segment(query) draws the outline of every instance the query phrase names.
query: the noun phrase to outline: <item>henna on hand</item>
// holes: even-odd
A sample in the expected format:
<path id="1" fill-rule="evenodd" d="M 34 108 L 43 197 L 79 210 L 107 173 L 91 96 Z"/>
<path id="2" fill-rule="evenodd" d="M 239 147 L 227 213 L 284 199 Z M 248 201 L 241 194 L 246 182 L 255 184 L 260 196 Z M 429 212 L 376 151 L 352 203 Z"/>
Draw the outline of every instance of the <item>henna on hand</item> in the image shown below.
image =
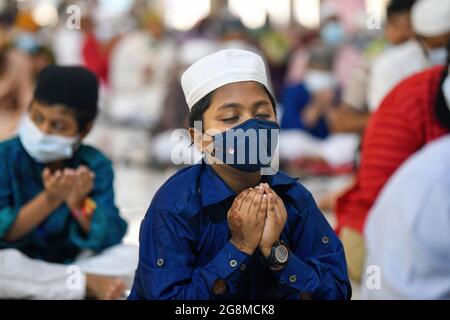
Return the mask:
<path id="1" fill-rule="evenodd" d="M 243 249 L 246 247 L 244 234 L 242 231 L 242 219 L 237 209 L 236 210 L 237 205 L 238 204 L 234 203 L 231 209 L 229 216 L 229 224 L 230 230 L 233 236 L 233 239 L 236 243 L 239 249 Z"/>

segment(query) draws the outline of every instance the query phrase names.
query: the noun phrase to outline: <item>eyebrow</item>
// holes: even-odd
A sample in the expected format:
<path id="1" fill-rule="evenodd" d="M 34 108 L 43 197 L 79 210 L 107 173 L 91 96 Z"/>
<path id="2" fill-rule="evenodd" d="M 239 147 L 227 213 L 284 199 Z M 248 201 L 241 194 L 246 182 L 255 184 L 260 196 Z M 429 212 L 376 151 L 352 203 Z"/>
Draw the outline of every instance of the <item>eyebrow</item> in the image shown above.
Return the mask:
<path id="1" fill-rule="evenodd" d="M 231 108 L 233 109 L 242 108 L 242 104 L 236 103 L 226 103 L 224 104 L 218 108 L 218 110 L 222 110 Z M 252 109 L 255 109 L 262 106 L 271 104 L 269 101 L 265 100 L 258 100 L 252 105 Z"/>
<path id="2" fill-rule="evenodd" d="M 253 104 L 253 108 L 255 109 L 262 106 L 267 105 L 271 105 L 271 101 L 270 103 L 268 100 L 260 100 L 258 101 Z"/>
<path id="3" fill-rule="evenodd" d="M 231 109 L 229 108 L 234 109 L 241 108 L 242 106 L 241 104 L 237 103 L 226 103 L 224 104 L 217 109 L 220 110 Z"/>

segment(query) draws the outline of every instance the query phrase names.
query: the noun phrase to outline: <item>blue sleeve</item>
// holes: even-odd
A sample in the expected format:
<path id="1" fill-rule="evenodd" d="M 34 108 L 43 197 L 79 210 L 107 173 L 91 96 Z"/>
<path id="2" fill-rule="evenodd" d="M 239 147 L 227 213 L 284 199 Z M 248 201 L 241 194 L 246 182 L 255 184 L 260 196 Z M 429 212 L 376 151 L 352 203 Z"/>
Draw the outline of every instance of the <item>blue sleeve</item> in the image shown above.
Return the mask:
<path id="1" fill-rule="evenodd" d="M 281 129 L 299 129 L 306 130 L 301 119 L 300 114 L 302 111 L 310 101 L 310 96 L 303 84 L 296 84 L 284 88 L 281 101 L 282 103 L 283 110 L 281 122 Z"/>
<path id="2" fill-rule="evenodd" d="M 295 129 L 305 131 L 318 138 L 323 139 L 329 135 L 329 129 L 325 118 L 322 116 L 314 127 L 307 127 L 304 123 L 301 114 L 311 101 L 311 96 L 304 84 L 300 83 L 292 86 L 288 86 L 284 89 L 282 97 L 282 105 L 283 109 L 281 123 L 281 129 Z"/>
<path id="3" fill-rule="evenodd" d="M 20 210 L 20 206 L 13 206 L 13 183 L 11 173 L 7 165 L 3 155 L 0 158 L 0 244 L 3 246 L 13 246 L 13 244 L 4 242 L 5 237 L 15 220 Z"/>
<path id="4" fill-rule="evenodd" d="M 225 280 L 227 284 L 227 294 L 235 294 L 237 284 L 240 278 L 242 264 L 247 264 L 250 259 L 248 255 L 242 252 L 228 242 L 224 246 L 208 263 L 201 267 L 195 267 L 196 257 L 194 250 L 195 236 L 190 223 L 169 212 L 157 212 L 150 209 L 141 226 L 140 237 L 140 249 L 139 262 L 135 281 L 130 299 L 137 298 L 155 300 L 179 299 L 184 300 L 204 300 L 211 299 L 213 295 L 212 290 L 215 281 L 219 279 Z"/>
<path id="5" fill-rule="evenodd" d="M 73 244 L 82 249 L 90 249 L 98 252 L 121 242 L 122 239 L 126 232 L 127 226 L 126 222 L 120 217 L 119 212 L 114 202 L 113 175 L 113 170 L 110 161 L 103 161 L 93 168 L 89 168 L 95 173 L 94 189 L 89 196 L 96 202 L 97 207 L 94 212 L 91 222 L 89 233 L 87 234 L 82 230 L 77 221 L 73 220 L 70 225 L 69 238 Z"/>
<path id="6" fill-rule="evenodd" d="M 302 221 L 303 227 L 297 227 L 289 244 L 291 251 L 290 257 L 287 264 L 283 270 L 275 273 L 275 274 L 284 290 L 292 299 L 299 299 L 303 293 L 312 294 L 314 299 L 350 299 L 351 295 L 351 286 L 348 278 L 346 262 L 343 247 L 339 239 L 334 232 L 317 206 L 310 192 L 306 198 L 307 204 L 301 215 L 306 218 Z"/>

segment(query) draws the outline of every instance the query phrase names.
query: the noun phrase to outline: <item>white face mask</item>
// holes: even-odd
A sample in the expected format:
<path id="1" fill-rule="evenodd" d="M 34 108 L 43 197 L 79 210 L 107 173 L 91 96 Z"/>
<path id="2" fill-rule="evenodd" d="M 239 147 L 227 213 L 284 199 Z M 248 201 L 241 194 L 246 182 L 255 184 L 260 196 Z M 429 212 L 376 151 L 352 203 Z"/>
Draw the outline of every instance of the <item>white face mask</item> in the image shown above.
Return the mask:
<path id="1" fill-rule="evenodd" d="M 445 98 L 446 100 L 447 106 L 450 110 L 450 67 L 449 69 L 449 74 L 445 80 L 442 86 L 442 90 Z"/>
<path id="2" fill-rule="evenodd" d="M 441 48 L 428 49 L 427 56 L 429 62 L 431 66 L 438 65 L 445 65 L 446 63 L 447 56 L 447 52 L 446 48 L 443 47 Z"/>
<path id="3" fill-rule="evenodd" d="M 307 88 L 312 92 L 316 92 L 318 91 L 334 89 L 336 85 L 336 80 L 334 76 L 329 72 L 318 70 L 311 70 L 306 73 L 304 78 L 304 82 Z"/>
<path id="4" fill-rule="evenodd" d="M 71 137 L 70 138 L 56 135 L 49 135 L 42 132 L 34 123 L 27 114 L 22 120 L 19 131 L 19 137 L 23 146 L 29 155 L 35 160 L 40 163 L 46 164 L 54 161 L 67 159 L 72 157 L 76 145 L 79 141 L 79 136 Z"/>

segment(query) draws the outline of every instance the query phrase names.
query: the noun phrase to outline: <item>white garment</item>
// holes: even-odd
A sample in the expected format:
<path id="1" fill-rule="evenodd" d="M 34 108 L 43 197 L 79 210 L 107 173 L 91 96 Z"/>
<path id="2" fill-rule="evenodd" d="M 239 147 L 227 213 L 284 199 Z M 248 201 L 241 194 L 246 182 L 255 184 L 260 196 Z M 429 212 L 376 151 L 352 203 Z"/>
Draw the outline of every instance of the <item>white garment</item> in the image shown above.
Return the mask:
<path id="1" fill-rule="evenodd" d="M 382 101 L 395 86 L 408 77 L 416 73 L 425 69 L 430 66 L 425 55 L 424 50 L 417 40 L 411 40 L 404 43 L 390 48 L 385 51 L 375 60 L 371 70 L 369 81 L 368 95 L 367 100 L 369 105 L 369 109 L 373 112 L 378 108 Z"/>
<path id="2" fill-rule="evenodd" d="M 317 138 L 301 130 L 281 130 L 279 136 L 279 149 L 280 159 L 285 160 L 293 160 L 302 157 L 318 157 L 323 159 L 331 166 L 338 166 L 348 164 L 354 161 L 356 152 L 359 144 L 360 139 L 358 135 L 345 133 L 341 134 L 334 134 L 323 140 Z"/>
<path id="3" fill-rule="evenodd" d="M 178 129 L 176 130 L 170 130 L 159 133 L 153 138 L 150 150 L 152 151 L 151 157 L 159 164 L 192 165 L 199 162 L 203 157 L 202 153 L 198 150 L 196 146 L 192 144 L 188 131 L 183 129 Z"/>
<path id="4" fill-rule="evenodd" d="M 168 40 L 156 40 L 152 38 L 148 32 L 138 31 L 126 35 L 121 39 L 114 49 L 111 56 L 110 69 L 111 95 L 109 112 L 113 119 L 123 122 L 137 122 L 147 124 L 150 128 L 159 121 L 161 115 L 163 100 L 165 96 L 171 69 L 174 63 L 176 54 L 173 43 Z"/>
<path id="5" fill-rule="evenodd" d="M 93 274 L 123 278 L 128 288 L 131 287 L 132 281 L 138 260 L 138 247 L 130 245 L 117 245 L 103 251 L 99 254 L 95 255 L 87 251 L 83 252 L 72 265 L 66 265 L 46 262 L 29 258 L 16 249 L 0 249 L 0 299 L 36 299 L 49 300 L 53 299 L 66 300 L 84 299 L 86 292 L 86 274 Z"/>
<path id="6" fill-rule="evenodd" d="M 365 271 L 370 266 L 377 265 L 381 274 L 380 289 L 370 289 L 366 284 L 372 280 L 374 275 L 364 275 L 361 288 L 361 299 L 450 299 L 450 138 L 450 134 L 432 143 L 406 161 L 389 181 L 382 191 L 369 215 L 365 229 L 367 256 Z"/>
<path id="7" fill-rule="evenodd" d="M 58 27 L 53 35 L 52 40 L 52 49 L 55 56 L 56 64 L 62 66 L 76 66 L 83 65 L 82 48 L 84 37 L 83 33 L 79 30 L 75 29 L 72 30 L 67 28 L 68 27 L 64 24 Z"/>

